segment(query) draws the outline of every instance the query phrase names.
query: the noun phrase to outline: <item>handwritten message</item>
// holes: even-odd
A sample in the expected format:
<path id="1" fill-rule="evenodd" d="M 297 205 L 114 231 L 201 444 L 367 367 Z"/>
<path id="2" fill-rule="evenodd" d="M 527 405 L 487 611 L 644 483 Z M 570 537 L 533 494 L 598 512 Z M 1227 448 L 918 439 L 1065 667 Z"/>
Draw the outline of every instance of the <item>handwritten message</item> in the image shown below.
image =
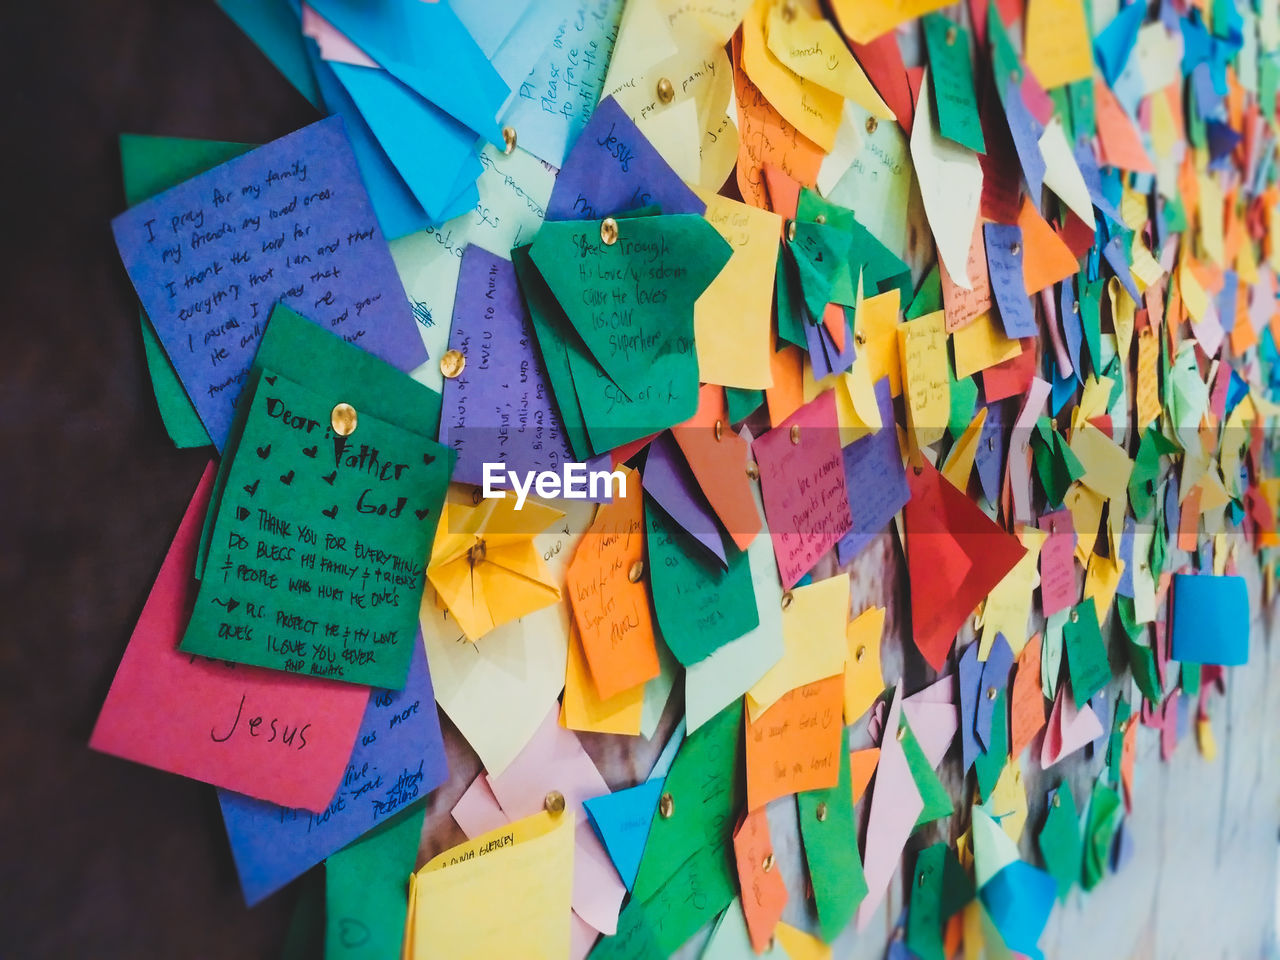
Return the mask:
<path id="1" fill-rule="evenodd" d="M 1022 230 L 1016 225 L 989 223 L 984 226 L 987 261 L 991 287 L 1006 336 L 1011 339 L 1037 336 L 1038 330 L 1024 282 L 1023 265 Z"/>
<path id="2" fill-rule="evenodd" d="M 748 810 L 757 810 L 776 798 L 800 791 L 834 786 L 838 780 L 842 745 L 844 740 L 843 713 L 843 675 L 836 675 L 787 692 L 746 729 L 746 754 Z"/>
<path id="3" fill-rule="evenodd" d="M 203 581 L 181 650 L 296 673 L 392 688 L 404 686 L 428 556 L 449 476 L 448 455 L 440 444 L 365 413 L 350 438 L 334 436 L 330 416 L 341 397 L 323 396 L 267 370 L 257 384 L 212 533 Z"/>
<path id="4" fill-rule="evenodd" d="M 406 640 L 414 648 L 408 677 L 403 691 L 376 690 L 371 694 L 353 749 L 335 795 L 321 812 L 315 813 L 266 803 L 227 791 L 219 791 L 219 800 L 245 898 L 251 906 L 443 783 L 449 775 L 427 662 L 421 640 L 414 635 Z"/>
<path id="5" fill-rule="evenodd" d="M 243 155 L 137 205 L 112 221 L 113 231 L 127 271 L 163 345 L 208 432 L 220 451 L 226 442 L 234 410 L 273 305 L 282 300 L 333 333 L 406 371 L 427 359 L 405 296 L 371 207 L 340 118 L 328 118 Z"/>
<path id="6" fill-rule="evenodd" d="M 765 513 L 784 587 L 790 590 L 819 558 L 853 528 L 837 425 L 834 391 L 826 391 L 779 425 L 754 441 L 753 448 L 758 462 Z"/>

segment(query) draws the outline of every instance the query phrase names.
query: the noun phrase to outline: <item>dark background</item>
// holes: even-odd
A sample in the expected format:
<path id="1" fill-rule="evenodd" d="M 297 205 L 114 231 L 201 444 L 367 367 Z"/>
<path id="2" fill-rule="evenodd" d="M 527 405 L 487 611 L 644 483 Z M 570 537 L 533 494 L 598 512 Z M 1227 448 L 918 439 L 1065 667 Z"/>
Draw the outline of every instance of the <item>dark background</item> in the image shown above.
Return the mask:
<path id="1" fill-rule="evenodd" d="M 134 297 L 111 238 L 109 220 L 124 209 L 117 144 L 121 131 L 261 143 L 315 120 L 315 112 L 210 0 L 7 3 L 0 19 L 0 64 L 8 126 L 4 154 L 1 322 L 7 334 L 0 376 L 4 468 L 0 472 L 5 518 L 0 524 L 0 584 L 6 613 L 0 633 L 0 957 L 259 958 L 277 955 L 296 893 L 290 888 L 249 911 L 242 900 L 212 788 L 89 751 L 85 743 L 141 606 L 208 456 L 207 451 L 176 451 L 167 438 L 149 389 Z"/>

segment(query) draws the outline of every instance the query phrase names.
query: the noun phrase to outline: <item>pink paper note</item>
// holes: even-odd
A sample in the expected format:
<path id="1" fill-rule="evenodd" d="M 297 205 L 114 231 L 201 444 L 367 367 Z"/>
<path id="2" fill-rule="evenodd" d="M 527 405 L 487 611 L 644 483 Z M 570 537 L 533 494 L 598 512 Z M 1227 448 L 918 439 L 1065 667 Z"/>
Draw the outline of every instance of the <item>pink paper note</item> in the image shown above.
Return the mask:
<path id="1" fill-rule="evenodd" d="M 951 702 L 918 701 L 913 698 L 903 702 L 903 710 L 912 731 L 931 765 L 936 769 L 941 762 L 957 733 L 959 724 L 957 707 Z"/>
<path id="2" fill-rule="evenodd" d="M 1101 723 L 1092 709 L 1087 703 L 1077 713 L 1068 680 L 1060 685 L 1048 724 L 1043 736 L 1040 755 L 1041 768 L 1047 769 L 1101 736 L 1104 732 Z"/>
<path id="3" fill-rule="evenodd" d="M 1051 390 L 1051 384 L 1036 376 L 1027 392 L 1025 403 L 1015 423 L 1009 451 L 1008 466 L 1015 518 L 1019 522 L 1026 524 L 1032 523 L 1030 441 L 1033 430 Z"/>
<path id="4" fill-rule="evenodd" d="M 837 424 L 834 392 L 829 389 L 752 443 L 760 472 L 761 489 L 766 517 L 784 587 L 790 589 L 853 527 Z"/>
<path id="5" fill-rule="evenodd" d="M 489 786 L 486 774 L 481 772 L 459 799 L 452 811 L 452 816 L 467 837 L 472 838 L 506 825 L 509 821 Z"/>
<path id="6" fill-rule="evenodd" d="M 559 707 L 556 703 L 526 747 L 500 775 L 488 777 L 488 784 L 506 816 L 513 820 L 529 816 L 543 809 L 547 794 L 554 789 L 563 795 L 567 809 L 572 810 L 577 818 L 573 902 L 574 911 L 600 933 L 616 933 L 618 912 L 626 889 L 589 823 L 582 801 L 610 792 L 609 787 L 573 732 L 558 726 Z"/>
<path id="7" fill-rule="evenodd" d="M 135 627 L 90 740 L 91 748 L 287 807 L 322 812 L 334 796 L 353 747 L 370 692 L 366 687 L 207 659 L 178 652 L 177 645 L 185 629 L 198 587 L 192 577 L 203 519 L 209 504 L 216 468 L 210 463 L 199 482 Z"/>
<path id="8" fill-rule="evenodd" d="M 901 744 L 895 735 L 888 735 L 881 738 L 879 761 L 871 798 L 871 806 L 865 838 L 864 872 L 868 891 L 857 910 L 857 929 L 865 930 L 879 907 L 890 882 L 899 864 L 903 848 L 923 807 L 923 803 L 907 762 Z M 897 731 L 902 707 L 902 687 L 899 679 L 884 727 L 885 731 Z"/>
<path id="9" fill-rule="evenodd" d="M 1040 585 L 1042 609 L 1046 618 L 1075 604 L 1079 596 L 1075 575 L 1074 558 L 1076 536 L 1070 511 L 1065 508 L 1040 517 L 1039 528 L 1049 534 L 1042 546 L 1040 554 Z"/>

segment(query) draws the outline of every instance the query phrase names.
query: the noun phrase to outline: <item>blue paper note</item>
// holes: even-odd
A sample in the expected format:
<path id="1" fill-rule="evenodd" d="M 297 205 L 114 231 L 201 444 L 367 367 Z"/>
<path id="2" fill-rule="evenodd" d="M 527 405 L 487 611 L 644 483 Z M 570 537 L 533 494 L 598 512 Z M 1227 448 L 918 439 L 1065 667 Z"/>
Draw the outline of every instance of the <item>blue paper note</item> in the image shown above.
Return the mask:
<path id="1" fill-rule="evenodd" d="M 1004 867 L 988 880 L 978 894 L 989 916 L 1008 948 L 1036 960 L 1042 960 L 1043 954 L 1037 944 L 1051 913 L 1056 895 L 1056 882 L 1051 875 L 1021 860 L 1015 860 Z"/>
<path id="2" fill-rule="evenodd" d="M 653 147 L 611 96 L 601 101 L 561 169 L 547 207 L 547 220 L 595 219 L 648 206 L 658 206 L 663 214 L 704 214 L 705 205 L 685 184 Z"/>
<path id="3" fill-rule="evenodd" d="M 559 23 L 553 40 L 525 79 L 512 89 L 515 96 L 502 121 L 516 130 L 520 146 L 551 165 L 560 167 L 583 129 L 588 123 L 599 99 L 622 13 L 623 0 L 572 0 L 571 13 Z"/>
<path id="4" fill-rule="evenodd" d="M 662 776 L 629 788 L 585 800 L 584 805 L 591 823 L 628 890 L 633 886 L 658 801 L 665 781 Z"/>
<path id="5" fill-rule="evenodd" d="M 1135 559 L 1134 554 L 1136 522 L 1132 516 L 1126 516 L 1118 550 L 1120 558 L 1124 563 L 1124 568 L 1121 573 L 1116 590 L 1119 595 L 1131 598 L 1134 596 L 1133 575 Z"/>
<path id="6" fill-rule="evenodd" d="M 980 695 L 982 678 L 982 665 L 978 660 L 978 642 L 973 642 L 968 645 L 959 658 L 957 671 L 960 702 L 960 731 L 962 747 L 962 771 L 967 773 L 976 759 L 983 751 L 975 735 L 975 727 L 977 706 Z"/>
<path id="7" fill-rule="evenodd" d="M 643 475 L 644 490 L 667 514 L 676 523 L 709 553 L 717 559 L 721 567 L 727 566 L 727 559 L 719 524 L 715 514 L 670 432 L 664 432 L 650 444 Z"/>
<path id="8" fill-rule="evenodd" d="M 560 472 L 561 465 L 574 460 L 561 420 L 553 403 L 550 384 L 516 280 L 515 269 L 510 261 L 471 243 L 463 251 L 448 346 L 466 359 L 462 374 L 444 380 L 440 442 L 458 453 L 453 480 L 480 485 L 485 462 L 505 465 L 508 470 Z"/>
<path id="9" fill-rule="evenodd" d="M 1023 100 L 1020 85 L 1016 80 L 1007 80 L 1004 103 L 1007 122 L 1023 174 L 1029 189 L 1029 196 L 1035 206 L 1039 208 L 1046 166 L 1038 141 L 1043 132 L 1043 128 L 1032 114 Z"/>
<path id="10" fill-rule="evenodd" d="M 1006 336 L 1011 339 L 1037 336 L 1038 330 L 1024 282 L 1023 265 L 1022 232 L 1018 226 L 987 222 L 983 228 L 991 287 Z"/>
<path id="11" fill-rule="evenodd" d="M 1005 457 L 1010 438 L 1005 428 L 1004 419 L 1004 406 L 1000 401 L 986 406 L 987 416 L 980 434 L 978 449 L 975 456 L 975 461 L 984 497 L 991 504 L 997 503 L 1003 479 Z"/>
<path id="12" fill-rule="evenodd" d="M 1113 85 L 1123 70 L 1137 42 L 1138 34 L 1146 15 L 1147 3 L 1133 1 L 1124 10 L 1120 11 L 1096 37 L 1093 42 L 1095 57 L 1100 66 L 1109 86 Z"/>
<path id="13" fill-rule="evenodd" d="M 1067 278 L 1060 284 L 1059 317 L 1065 342 L 1072 363 L 1074 379 L 1078 382 L 1083 382 L 1083 372 L 1081 368 L 1081 348 L 1083 341 L 1083 327 L 1081 322 L 1074 284 L 1071 278 Z"/>
<path id="14" fill-rule="evenodd" d="M 883 425 L 880 430 L 844 447 L 842 452 L 853 526 L 837 544 L 838 561 L 843 565 L 847 563 L 868 545 L 906 504 L 910 497 L 899 446 L 889 381 L 886 376 L 875 384 L 877 403 Z"/>
<path id="15" fill-rule="evenodd" d="M 277 301 L 405 372 L 427 360 L 404 290 L 364 189 L 341 118 L 325 119 L 234 159 L 138 205 L 113 220 L 112 227 L 125 267 L 166 351 L 217 449 L 224 447 L 237 400 L 272 307 Z"/>
<path id="16" fill-rule="evenodd" d="M 813 371 L 813 378 L 819 381 L 832 374 L 847 371 L 856 359 L 855 344 L 851 326 L 846 311 L 842 309 L 845 333 L 843 350 L 838 348 L 821 317 L 815 318 L 816 322 L 803 324 L 806 333 L 807 345 Z"/>
<path id="17" fill-rule="evenodd" d="M 246 902 L 250 907 L 445 781 L 449 775 L 433 691 L 422 639 L 418 635 L 405 688 L 400 692 L 376 690 L 371 695 L 350 761 L 334 799 L 323 814 L 286 808 L 220 789 L 219 800 Z"/>
<path id="18" fill-rule="evenodd" d="M 296 89 L 315 106 L 320 107 L 320 94 L 309 63 L 298 12 L 288 0 L 217 0 L 218 5 L 253 42 Z"/>
<path id="19" fill-rule="evenodd" d="M 1249 616 L 1250 606 L 1247 587 L 1244 579 L 1238 576 L 1221 576 L 1176 574 L 1173 583 L 1172 656 L 1177 661 L 1231 666 L 1247 664 L 1249 657 Z"/>
<path id="20" fill-rule="evenodd" d="M 1003 705 L 1008 701 L 999 698 L 998 694 L 1006 689 L 1014 659 L 1013 653 L 1003 634 L 997 633 L 986 660 L 982 665 L 979 695 L 977 699 L 973 726 L 974 732 L 984 751 L 992 748 L 991 728 L 996 704 Z"/>

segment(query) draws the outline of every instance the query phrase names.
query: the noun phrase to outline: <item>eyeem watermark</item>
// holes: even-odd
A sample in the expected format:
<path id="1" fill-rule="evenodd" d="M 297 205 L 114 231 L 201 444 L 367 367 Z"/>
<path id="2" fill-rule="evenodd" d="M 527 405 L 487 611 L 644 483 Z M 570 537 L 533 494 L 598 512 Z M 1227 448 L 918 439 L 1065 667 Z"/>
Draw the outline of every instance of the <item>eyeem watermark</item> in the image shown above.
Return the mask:
<path id="1" fill-rule="evenodd" d="M 560 473 L 554 470 L 517 472 L 507 470 L 504 464 L 484 462 L 482 496 L 491 499 L 505 496 L 507 483 L 516 495 L 515 510 L 521 510 L 530 492 L 544 499 L 558 498 L 584 500 L 600 500 L 615 496 L 626 498 L 626 475 L 623 471 L 588 470 L 586 464 L 578 462 L 563 463 Z"/>

